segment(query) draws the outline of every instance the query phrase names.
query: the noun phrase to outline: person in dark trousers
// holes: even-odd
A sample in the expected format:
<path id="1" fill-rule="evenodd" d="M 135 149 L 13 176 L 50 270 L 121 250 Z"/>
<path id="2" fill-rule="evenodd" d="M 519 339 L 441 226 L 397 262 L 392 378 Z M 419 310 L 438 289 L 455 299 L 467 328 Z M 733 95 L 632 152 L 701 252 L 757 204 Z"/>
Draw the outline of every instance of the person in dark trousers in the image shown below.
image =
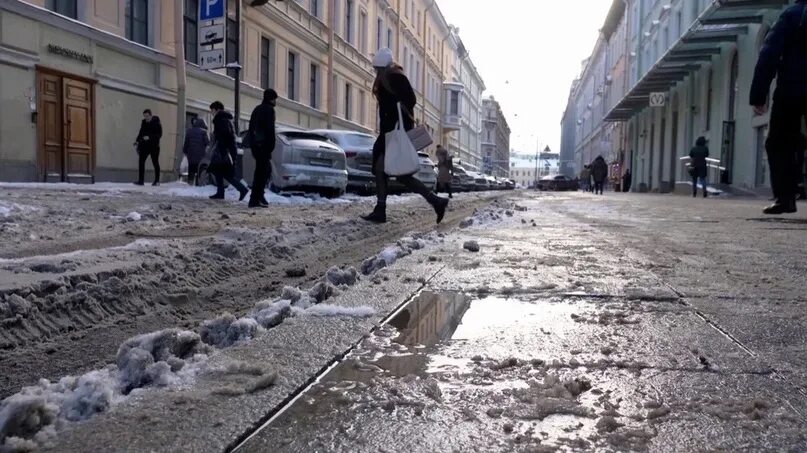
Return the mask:
<path id="1" fill-rule="evenodd" d="M 438 160 L 438 193 L 445 190 L 448 194 L 449 198 L 453 198 L 452 187 L 452 180 L 454 173 L 453 161 L 452 157 L 446 149 L 440 145 L 437 146 L 436 156 Z"/>
<path id="2" fill-rule="evenodd" d="M 183 148 L 183 152 L 188 160 L 188 184 L 193 185 L 197 185 L 198 166 L 204 158 L 209 144 L 208 128 L 204 120 L 200 118 L 194 118 L 192 122 L 192 127 L 186 131 L 185 140 Z"/>
<path id="3" fill-rule="evenodd" d="M 776 202 L 763 210 L 764 214 L 775 215 L 793 213 L 797 212 L 796 201 L 796 189 L 798 182 L 798 173 L 796 162 L 801 131 L 802 120 L 807 114 L 807 40 L 807 0 L 798 0 L 783 12 L 767 36 L 759 55 L 750 92 L 750 102 L 756 115 L 764 115 L 768 110 L 768 99 L 772 82 L 775 77 L 778 85 L 774 94 L 766 147 L 771 174 L 771 185 Z"/>
<path id="4" fill-rule="evenodd" d="M 701 136 L 696 141 L 695 147 L 692 148 L 689 154 L 691 160 L 690 175 L 693 181 L 693 197 L 697 197 L 698 181 L 700 181 L 702 185 L 704 198 L 708 198 L 708 184 L 707 182 L 708 168 L 707 158 L 709 157 L 709 151 L 706 138 Z"/>
<path id="5" fill-rule="evenodd" d="M 159 117 L 152 114 L 151 110 L 147 109 L 143 111 L 143 119 L 135 143 L 138 153 L 139 160 L 138 165 L 138 180 L 134 183 L 141 186 L 144 185 L 145 177 L 145 163 L 150 157 L 154 168 L 155 176 L 152 186 L 158 186 L 160 182 L 160 166 L 159 162 L 160 146 L 160 142 L 163 132 L 161 123 Z"/>
<path id="6" fill-rule="evenodd" d="M 608 166 L 605 160 L 602 156 L 598 156 L 591 165 L 591 176 L 594 182 L 594 193 L 602 195 L 604 192 L 604 185 L 608 175 Z"/>
<path id="7" fill-rule="evenodd" d="M 237 154 L 235 131 L 233 123 L 233 116 L 228 112 L 224 110 L 224 106 L 220 101 L 215 101 L 210 106 L 210 110 L 213 117 L 213 136 L 215 142 L 210 164 L 210 171 L 216 177 L 217 185 L 217 191 L 210 199 L 225 199 L 224 181 L 226 180 L 241 193 L 238 201 L 244 201 L 249 191 L 234 175 L 234 164 Z"/>
<path id="8" fill-rule="evenodd" d="M 413 89 L 401 66 L 395 64 L 391 49 L 383 48 L 378 51 L 373 60 L 373 65 L 376 71 L 376 78 L 373 88 L 373 94 L 377 100 L 380 120 L 380 133 L 373 147 L 373 168 L 376 179 L 377 203 L 372 213 L 361 217 L 365 220 L 376 223 L 386 223 L 386 206 L 388 187 L 388 177 L 384 171 L 385 143 L 385 135 L 395 129 L 398 122 L 398 103 L 402 104 L 404 128 L 408 131 L 414 128 L 414 112 L 417 102 L 417 98 Z M 442 223 L 449 201 L 438 196 L 412 175 L 406 176 L 396 176 L 396 179 L 410 190 L 424 197 L 433 207 L 437 215 L 437 224 Z"/>
<path id="9" fill-rule="evenodd" d="M 271 156 L 276 143 L 276 133 L 275 124 L 276 118 L 275 107 L 278 96 L 275 90 L 269 89 L 264 92 L 263 102 L 253 110 L 250 120 L 248 133 L 250 146 L 256 165 L 253 179 L 252 192 L 249 204 L 249 208 L 268 208 L 268 203 L 265 197 L 265 189 L 269 179 L 270 165 Z"/>
<path id="10" fill-rule="evenodd" d="M 630 191 L 632 183 L 632 174 L 631 169 L 627 168 L 623 176 L 622 183 L 622 191 L 626 193 Z"/>
<path id="11" fill-rule="evenodd" d="M 801 133 L 799 144 L 799 150 L 796 156 L 797 161 L 796 164 L 798 171 L 797 187 L 796 192 L 797 200 L 803 200 L 807 199 L 807 191 L 805 187 L 805 152 L 807 152 L 807 136 Z"/>

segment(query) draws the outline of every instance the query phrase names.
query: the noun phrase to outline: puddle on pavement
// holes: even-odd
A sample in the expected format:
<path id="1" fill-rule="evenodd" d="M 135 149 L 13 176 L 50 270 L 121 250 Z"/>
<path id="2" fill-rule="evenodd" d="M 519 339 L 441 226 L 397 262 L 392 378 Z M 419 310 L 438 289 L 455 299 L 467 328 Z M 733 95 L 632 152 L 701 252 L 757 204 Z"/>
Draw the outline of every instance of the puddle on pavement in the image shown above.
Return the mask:
<path id="1" fill-rule="evenodd" d="M 288 451 L 323 448 L 328 450 L 371 451 L 375 449 L 350 444 L 350 437 L 363 444 L 366 435 L 399 434 L 402 425 L 409 427 L 430 417 L 442 418 L 444 425 L 454 425 L 448 419 L 460 417 L 460 424 L 470 424 L 472 433 L 492 430 L 494 442 L 540 442 L 552 438 L 571 443 L 591 434 L 597 419 L 579 403 L 577 396 L 591 388 L 590 383 L 579 383 L 584 388 L 574 390 L 575 381 L 546 370 L 540 360 L 533 366 L 527 361 L 500 357 L 532 357 L 535 351 L 528 340 L 521 340 L 514 346 L 504 339 L 512 337 L 541 339 L 548 329 L 556 329 L 560 334 L 571 322 L 570 313 L 581 310 L 572 303 L 530 302 L 493 297 L 477 299 L 455 292 L 424 292 L 398 312 L 280 415 L 257 438 L 273 439 L 268 445 Z M 307 438 L 321 440 L 323 435 L 331 437 L 321 445 L 303 440 Z M 341 431 L 344 436 L 330 436 L 322 432 Z M 377 414 L 364 421 L 361 417 L 369 413 Z M 248 442 L 244 451 L 258 451 L 250 448 Z"/>

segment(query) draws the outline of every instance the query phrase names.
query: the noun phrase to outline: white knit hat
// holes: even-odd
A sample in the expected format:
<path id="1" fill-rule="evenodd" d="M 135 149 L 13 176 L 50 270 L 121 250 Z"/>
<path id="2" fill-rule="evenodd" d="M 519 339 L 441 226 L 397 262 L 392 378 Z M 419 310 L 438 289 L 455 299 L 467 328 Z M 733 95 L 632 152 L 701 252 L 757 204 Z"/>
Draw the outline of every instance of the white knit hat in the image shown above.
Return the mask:
<path id="1" fill-rule="evenodd" d="M 373 67 L 378 68 L 384 68 L 388 67 L 393 64 L 394 60 L 392 51 L 388 48 L 379 49 L 373 59 Z"/>

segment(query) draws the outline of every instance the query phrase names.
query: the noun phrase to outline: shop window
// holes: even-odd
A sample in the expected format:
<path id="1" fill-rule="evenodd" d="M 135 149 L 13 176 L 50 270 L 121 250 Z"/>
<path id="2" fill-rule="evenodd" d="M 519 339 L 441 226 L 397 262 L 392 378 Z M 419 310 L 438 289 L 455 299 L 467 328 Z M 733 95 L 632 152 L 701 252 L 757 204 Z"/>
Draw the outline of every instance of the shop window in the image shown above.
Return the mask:
<path id="1" fill-rule="evenodd" d="M 144 45 L 148 45 L 148 0 L 126 0 L 125 18 L 126 38 L 134 42 Z"/>

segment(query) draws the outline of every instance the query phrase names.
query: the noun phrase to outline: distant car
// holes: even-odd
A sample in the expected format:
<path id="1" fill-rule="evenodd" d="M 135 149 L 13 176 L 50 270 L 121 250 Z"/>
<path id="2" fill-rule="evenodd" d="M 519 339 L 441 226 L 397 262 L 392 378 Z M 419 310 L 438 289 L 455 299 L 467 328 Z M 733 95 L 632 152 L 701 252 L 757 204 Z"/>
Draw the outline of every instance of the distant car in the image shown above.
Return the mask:
<path id="1" fill-rule="evenodd" d="M 562 175 L 549 175 L 540 179 L 537 184 L 537 189 L 544 191 L 567 191 L 572 189 L 573 181 L 569 178 Z"/>
<path id="2" fill-rule="evenodd" d="M 457 191 L 466 191 L 470 192 L 475 190 L 475 182 L 473 177 L 460 165 L 454 165 L 454 171 L 455 177 L 459 176 L 459 183 Z"/>
<path id="3" fill-rule="evenodd" d="M 371 135 L 354 131 L 340 130 L 313 130 L 309 132 L 323 135 L 341 147 L 345 152 L 348 177 L 347 191 L 363 194 L 372 193 L 376 187 L 375 177 L 372 171 L 372 149 L 376 138 Z"/>
<path id="4" fill-rule="evenodd" d="M 469 171 L 467 172 L 473 179 L 473 191 L 486 191 L 490 189 L 490 184 L 488 180 L 485 176 L 481 174 L 476 172 Z"/>
<path id="5" fill-rule="evenodd" d="M 437 176 L 436 166 L 427 153 L 423 152 L 418 153 L 420 164 L 420 171 L 414 176 L 426 185 L 429 189 L 436 190 Z"/>

